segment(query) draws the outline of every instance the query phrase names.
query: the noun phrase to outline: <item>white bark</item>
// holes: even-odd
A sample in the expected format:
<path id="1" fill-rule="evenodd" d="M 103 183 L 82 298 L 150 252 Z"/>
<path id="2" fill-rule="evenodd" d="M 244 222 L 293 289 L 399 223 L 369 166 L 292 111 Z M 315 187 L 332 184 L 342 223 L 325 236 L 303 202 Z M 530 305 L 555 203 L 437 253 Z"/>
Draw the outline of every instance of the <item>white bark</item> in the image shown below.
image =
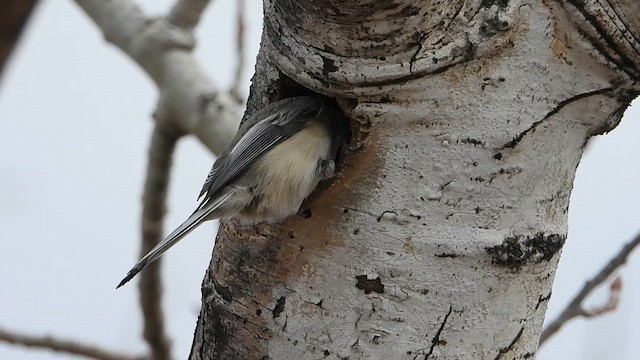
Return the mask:
<path id="1" fill-rule="evenodd" d="M 338 99 L 352 119 L 361 150 L 347 159 L 338 180 L 308 203 L 313 215 L 309 220 L 295 218 L 283 224 L 243 228 L 231 222 L 221 227 L 213 259 L 203 286 L 203 306 L 190 358 L 199 359 L 534 359 L 559 255 L 567 233 L 567 211 L 574 173 L 589 137 L 615 128 L 626 107 L 639 91 L 640 45 L 630 34 L 638 33 L 638 24 L 598 8 L 599 2 L 499 1 L 427 1 L 388 2 L 356 0 L 297 1 L 265 0 L 265 28 L 249 109 L 279 97 L 304 91 L 296 83 Z M 628 2 L 609 2 L 617 12 L 638 10 Z M 615 28 L 604 26 L 617 20 Z"/>

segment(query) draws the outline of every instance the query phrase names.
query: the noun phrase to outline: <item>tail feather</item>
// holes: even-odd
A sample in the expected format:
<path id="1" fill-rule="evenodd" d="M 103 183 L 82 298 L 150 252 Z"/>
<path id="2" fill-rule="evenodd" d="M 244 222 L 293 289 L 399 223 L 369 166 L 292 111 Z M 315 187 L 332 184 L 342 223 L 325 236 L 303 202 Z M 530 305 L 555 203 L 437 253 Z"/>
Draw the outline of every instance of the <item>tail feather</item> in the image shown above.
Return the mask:
<path id="1" fill-rule="evenodd" d="M 197 210 L 185 221 L 163 240 L 159 243 L 136 264 L 116 287 L 119 288 L 125 284 L 138 274 L 143 269 L 148 265 L 156 260 L 169 249 L 203 222 L 211 217 L 209 216 L 234 194 L 230 191 L 209 204 L 206 204 Z"/>

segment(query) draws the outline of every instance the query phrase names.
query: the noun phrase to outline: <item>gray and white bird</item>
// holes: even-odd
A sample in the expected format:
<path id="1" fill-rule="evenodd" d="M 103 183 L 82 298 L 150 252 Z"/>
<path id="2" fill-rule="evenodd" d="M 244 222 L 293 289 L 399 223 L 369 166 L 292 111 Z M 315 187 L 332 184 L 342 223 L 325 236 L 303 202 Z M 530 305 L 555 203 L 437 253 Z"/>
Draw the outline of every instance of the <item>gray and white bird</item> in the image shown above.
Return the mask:
<path id="1" fill-rule="evenodd" d="M 320 181 L 334 177 L 335 159 L 339 148 L 349 137 L 348 123 L 337 106 L 319 97 L 293 97 L 274 102 L 249 117 L 240 127 L 231 143 L 214 163 L 207 177 L 199 196 L 204 198 L 192 215 L 139 261 L 119 284 L 117 289 L 128 282 L 146 266 L 156 260 L 165 252 L 204 221 L 215 219 L 236 217 L 246 223 L 280 220 L 297 213 L 302 203 L 313 191 Z"/>

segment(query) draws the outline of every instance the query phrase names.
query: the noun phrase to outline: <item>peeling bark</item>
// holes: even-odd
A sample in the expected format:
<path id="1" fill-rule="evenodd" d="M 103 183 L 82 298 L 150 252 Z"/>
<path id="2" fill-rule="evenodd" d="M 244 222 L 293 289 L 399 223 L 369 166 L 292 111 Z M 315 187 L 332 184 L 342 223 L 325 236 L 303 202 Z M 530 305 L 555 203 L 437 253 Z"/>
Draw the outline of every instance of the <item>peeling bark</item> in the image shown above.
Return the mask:
<path id="1" fill-rule="evenodd" d="M 640 92 L 638 68 L 637 22 L 625 20 L 637 6 L 630 1 L 608 2 L 616 15 L 598 10 L 598 1 L 393 1 L 342 0 L 306 1 L 273 0 L 264 2 L 265 16 L 263 39 L 250 96 L 248 114 L 274 99 L 313 91 L 336 98 L 352 122 L 356 152 L 346 157 L 337 180 L 308 200 L 311 218 L 294 217 L 283 223 L 243 227 L 232 221 L 222 223 L 211 263 L 203 282 L 203 303 L 191 355 L 191 359 L 534 359 L 559 256 L 567 234 L 567 210 L 575 171 L 589 137 L 614 129 L 631 100 Z"/>

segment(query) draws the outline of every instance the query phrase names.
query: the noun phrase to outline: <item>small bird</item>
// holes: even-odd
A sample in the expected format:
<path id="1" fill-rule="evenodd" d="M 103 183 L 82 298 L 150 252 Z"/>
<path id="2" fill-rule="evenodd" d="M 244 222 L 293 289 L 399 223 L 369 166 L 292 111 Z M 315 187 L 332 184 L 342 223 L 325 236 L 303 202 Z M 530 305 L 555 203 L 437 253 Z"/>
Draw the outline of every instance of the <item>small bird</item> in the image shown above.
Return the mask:
<path id="1" fill-rule="evenodd" d="M 348 123 L 337 106 L 322 98 L 306 96 L 287 98 L 268 105 L 247 119 L 240 127 L 231 143 L 214 163 L 206 179 L 198 199 L 203 199 L 193 214 L 146 255 L 131 269 L 117 287 L 123 286 L 146 266 L 156 260 L 165 252 L 204 221 L 216 219 L 236 217 L 245 223 L 281 220 L 298 212 L 302 203 L 313 191 L 321 180 L 333 178 L 335 171 L 335 159 L 341 146 L 350 135 Z"/>

